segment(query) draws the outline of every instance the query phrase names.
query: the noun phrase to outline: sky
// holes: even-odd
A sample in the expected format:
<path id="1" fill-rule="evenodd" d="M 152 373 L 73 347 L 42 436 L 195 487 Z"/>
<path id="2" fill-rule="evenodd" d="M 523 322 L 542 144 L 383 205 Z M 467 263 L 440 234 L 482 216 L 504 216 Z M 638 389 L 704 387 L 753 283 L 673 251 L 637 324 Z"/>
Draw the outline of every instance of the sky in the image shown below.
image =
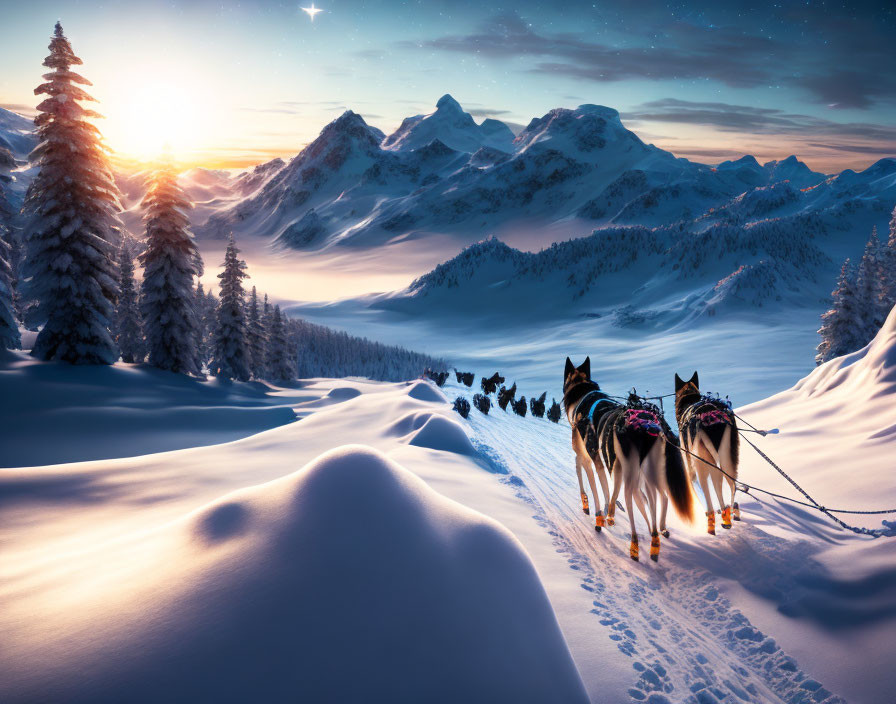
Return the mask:
<path id="1" fill-rule="evenodd" d="M 552 108 L 594 103 L 618 108 L 626 125 L 644 139 L 681 156 L 711 164 L 750 153 L 763 161 L 795 154 L 817 169 L 829 172 L 864 167 L 885 156 L 896 156 L 896 2 L 742 1 L 665 2 L 616 0 L 588 3 L 520 0 L 512 4 L 464 0 L 314 0 L 322 10 L 313 20 L 301 8 L 312 4 L 257 0 L 177 1 L 0 0 L 0 23 L 7 29 L 0 51 L 0 106 L 25 113 L 32 111 L 53 24 L 60 18 L 105 119 L 99 123 L 110 147 L 125 158 L 152 159 L 166 142 L 184 164 L 234 168 L 296 153 L 346 108 L 389 134 L 408 115 L 431 112 L 440 96 L 449 92 L 476 118 L 504 119 L 515 131 Z"/>

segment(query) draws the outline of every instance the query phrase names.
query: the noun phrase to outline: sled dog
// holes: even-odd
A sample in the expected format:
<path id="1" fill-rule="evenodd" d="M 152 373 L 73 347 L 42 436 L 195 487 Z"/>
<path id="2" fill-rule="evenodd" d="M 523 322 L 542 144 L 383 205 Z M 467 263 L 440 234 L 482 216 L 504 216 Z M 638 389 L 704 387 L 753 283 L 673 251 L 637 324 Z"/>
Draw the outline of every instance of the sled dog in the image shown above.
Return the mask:
<path id="1" fill-rule="evenodd" d="M 729 406 L 719 399 L 711 398 L 700 393 L 698 375 L 695 370 L 691 380 L 685 381 L 675 374 L 675 411 L 681 437 L 681 445 L 684 450 L 683 458 L 688 467 L 691 481 L 696 477 L 706 500 L 707 531 L 715 535 L 715 515 L 709 484 L 711 478 L 721 512 L 722 528 L 731 529 L 732 520 L 740 520 L 739 506 L 735 499 L 739 452 L 739 436 L 736 426 L 736 420 Z M 731 494 L 731 503 L 726 503 L 723 497 L 723 483 L 727 480 Z"/>
<path id="2" fill-rule="evenodd" d="M 616 503 L 621 487 L 625 485 L 625 509 L 630 519 L 631 531 L 630 557 L 639 560 L 638 538 L 634 521 L 633 502 L 637 505 L 651 532 L 650 558 L 657 561 L 660 549 L 660 531 L 667 538 L 666 519 L 669 497 L 680 516 L 689 523 L 692 519 L 693 501 L 691 489 L 680 452 L 664 440 L 671 431 L 659 412 L 646 404 L 621 404 L 611 399 L 591 378 L 590 357 L 576 368 L 568 357 L 565 366 L 563 404 L 572 429 L 572 441 L 583 511 L 589 513 L 588 497 L 582 481 L 582 469 L 585 469 L 594 499 L 598 503 L 595 474 L 600 482 L 606 504 L 602 512 L 599 504 L 595 506 L 595 530 L 600 531 L 603 525 L 614 526 Z M 609 496 L 606 472 L 614 479 L 613 495 Z M 659 523 L 657 519 L 657 508 L 661 508 Z"/>

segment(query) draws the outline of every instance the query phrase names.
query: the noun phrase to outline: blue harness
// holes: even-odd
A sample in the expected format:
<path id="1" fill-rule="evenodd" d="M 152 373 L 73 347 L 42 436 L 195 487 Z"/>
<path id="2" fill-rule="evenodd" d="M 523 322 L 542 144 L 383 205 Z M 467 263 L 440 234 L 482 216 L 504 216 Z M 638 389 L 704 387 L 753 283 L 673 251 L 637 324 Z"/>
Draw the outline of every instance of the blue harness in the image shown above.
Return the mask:
<path id="1" fill-rule="evenodd" d="M 587 414 L 589 420 L 593 421 L 595 411 L 600 404 L 606 402 L 615 405 L 615 403 L 609 398 L 604 395 L 602 391 L 596 390 L 592 390 L 585 394 L 579 402 L 577 403 L 572 415 L 574 418 L 577 414 L 579 409 L 586 400 L 593 394 L 601 394 L 602 398 L 597 399 L 590 407 Z"/>

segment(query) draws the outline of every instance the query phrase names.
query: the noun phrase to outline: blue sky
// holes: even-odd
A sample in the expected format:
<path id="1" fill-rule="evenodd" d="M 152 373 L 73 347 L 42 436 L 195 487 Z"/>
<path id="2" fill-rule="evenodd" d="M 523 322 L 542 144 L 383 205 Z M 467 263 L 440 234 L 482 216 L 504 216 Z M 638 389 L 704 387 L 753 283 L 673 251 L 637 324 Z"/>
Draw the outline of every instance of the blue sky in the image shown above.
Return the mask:
<path id="1" fill-rule="evenodd" d="M 496 3 L 467 1 L 319 0 L 320 13 L 313 22 L 299 8 L 311 3 L 244 2 L 87 2 L 34 0 L 26 3 L 0 0 L 0 17 L 10 30 L 0 50 L 0 104 L 24 111 L 32 107 L 53 22 L 60 18 L 107 118 L 100 125 L 111 146 L 121 153 L 148 156 L 162 140 L 173 143 L 186 161 L 232 166 L 295 153 L 345 108 L 351 108 L 388 133 L 407 115 L 430 111 L 441 94 L 450 93 L 478 118 L 491 116 L 519 126 L 555 107 L 597 102 L 619 109 L 626 124 L 644 138 L 683 156 L 713 162 L 750 152 L 765 160 L 796 153 L 818 169 L 858 168 L 896 152 L 896 20 L 893 3 L 751 2 L 538 2 Z"/>

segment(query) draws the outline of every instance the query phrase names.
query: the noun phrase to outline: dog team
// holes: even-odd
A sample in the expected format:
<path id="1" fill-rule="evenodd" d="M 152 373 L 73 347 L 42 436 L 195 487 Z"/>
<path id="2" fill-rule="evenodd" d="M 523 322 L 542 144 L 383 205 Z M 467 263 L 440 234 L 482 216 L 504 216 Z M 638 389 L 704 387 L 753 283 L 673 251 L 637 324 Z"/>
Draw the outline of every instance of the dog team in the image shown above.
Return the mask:
<path id="1" fill-rule="evenodd" d="M 696 503 L 691 483 L 696 479 L 706 500 L 707 530 L 715 535 L 715 514 L 710 488 L 711 484 L 718 500 L 723 528 L 731 528 L 732 520 L 740 520 L 739 506 L 735 500 L 739 445 L 739 437 L 733 412 L 726 403 L 700 393 L 697 372 L 687 382 L 675 375 L 675 413 L 681 437 L 676 436 L 657 407 L 634 396 L 624 404 L 605 393 L 591 377 L 590 357 L 577 367 L 567 357 L 563 385 L 563 405 L 572 429 L 572 442 L 583 510 L 588 515 L 590 510 L 582 475 L 584 468 L 595 504 L 595 530 L 614 525 L 617 501 L 621 492 L 631 526 L 630 557 L 639 560 L 639 544 L 635 526 L 633 506 L 637 506 L 649 528 L 651 537 L 650 558 L 656 562 L 660 551 L 660 536 L 669 537 L 666 520 L 669 501 L 683 520 L 693 522 Z M 599 504 L 596 480 L 600 485 L 606 504 Z M 730 492 L 730 501 L 722 497 L 726 483 Z M 612 495 L 609 490 L 608 475 L 613 481 Z"/>

